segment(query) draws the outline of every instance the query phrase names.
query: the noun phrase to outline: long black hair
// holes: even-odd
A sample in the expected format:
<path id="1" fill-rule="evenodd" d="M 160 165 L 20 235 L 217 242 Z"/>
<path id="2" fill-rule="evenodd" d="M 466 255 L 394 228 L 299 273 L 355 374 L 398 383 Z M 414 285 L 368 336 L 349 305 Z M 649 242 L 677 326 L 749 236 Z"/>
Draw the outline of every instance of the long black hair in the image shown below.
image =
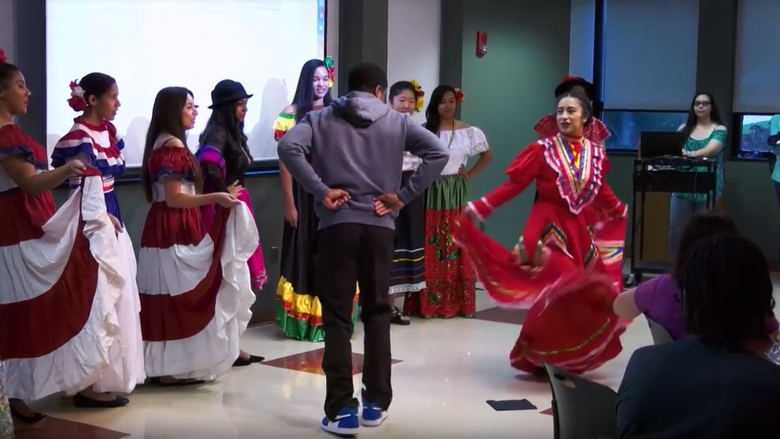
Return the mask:
<path id="1" fill-rule="evenodd" d="M 295 118 L 296 122 L 302 119 L 313 107 L 313 102 L 315 99 L 315 94 L 313 84 L 313 78 L 317 69 L 321 67 L 327 69 L 325 62 L 320 59 L 312 59 L 303 64 L 299 77 L 295 93 L 291 104 L 296 107 L 296 113 Z M 332 98 L 329 89 L 323 99 L 324 106 L 330 105 Z"/>
<path id="2" fill-rule="evenodd" d="M 206 127 L 199 137 L 199 141 L 200 145 L 206 145 L 216 141 L 221 142 L 220 137 L 225 136 L 224 145 L 219 145 L 229 149 L 222 152 L 229 156 L 239 157 L 233 154 L 246 154 L 251 163 L 253 159 L 249 150 L 247 143 L 248 138 L 244 131 L 244 121 L 240 121 L 235 115 L 238 102 L 234 102 L 221 105 L 214 108 L 207 123 Z"/>
<path id="3" fill-rule="evenodd" d="M 182 122 L 182 112 L 189 96 L 195 96 L 189 89 L 182 87 L 166 87 L 159 91 L 154 102 L 151 119 L 147 133 L 143 157 L 141 177 L 142 186 L 148 202 L 153 202 L 153 182 L 148 169 L 150 156 L 158 137 L 162 134 L 169 134 L 177 138 L 184 144 L 191 161 L 193 170 L 196 187 L 200 188 L 202 181 L 202 175 L 197 161 L 195 157 L 187 146 L 186 130 Z"/>
<path id="4" fill-rule="evenodd" d="M 686 138 L 688 138 L 696 126 L 697 121 L 697 117 L 694 110 L 694 106 L 697 98 L 700 96 L 706 96 L 710 102 L 710 117 L 713 122 L 718 125 L 724 125 L 716 102 L 713 94 L 709 92 L 697 92 L 692 99 L 685 125 L 682 131 L 685 135 Z"/>
<path id="5" fill-rule="evenodd" d="M 438 110 L 438 107 L 441 103 L 446 93 L 450 92 L 456 95 L 456 91 L 455 88 L 449 85 L 438 85 L 433 91 L 425 112 L 426 121 L 425 126 L 431 132 L 438 135 L 441 122 L 441 117 Z"/>
<path id="6" fill-rule="evenodd" d="M 744 343 L 753 338 L 767 337 L 764 323 L 774 308 L 773 286 L 766 258 L 760 249 L 750 241 L 733 233 L 720 233 L 693 243 L 678 267 L 676 278 L 682 292 L 687 332 L 700 336 L 703 342 L 719 350 L 734 351 L 744 351 Z"/>

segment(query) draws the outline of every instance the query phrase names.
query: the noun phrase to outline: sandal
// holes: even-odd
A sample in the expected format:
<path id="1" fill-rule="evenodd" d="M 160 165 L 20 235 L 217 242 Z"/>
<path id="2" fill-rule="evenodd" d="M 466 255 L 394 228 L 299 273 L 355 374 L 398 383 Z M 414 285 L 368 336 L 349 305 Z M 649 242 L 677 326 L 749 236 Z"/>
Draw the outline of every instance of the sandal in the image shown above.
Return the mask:
<path id="1" fill-rule="evenodd" d="M 411 324 L 409 317 L 404 315 L 399 308 L 395 307 L 392 313 L 391 318 L 391 324 L 394 324 L 403 326 L 407 326 Z"/>

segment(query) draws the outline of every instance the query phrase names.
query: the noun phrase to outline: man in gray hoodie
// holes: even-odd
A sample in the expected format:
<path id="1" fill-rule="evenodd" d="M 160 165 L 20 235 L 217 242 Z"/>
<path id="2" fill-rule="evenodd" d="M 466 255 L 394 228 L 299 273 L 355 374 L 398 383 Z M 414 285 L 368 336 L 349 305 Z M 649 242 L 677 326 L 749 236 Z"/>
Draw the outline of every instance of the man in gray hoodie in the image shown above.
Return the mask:
<path id="1" fill-rule="evenodd" d="M 403 205 L 419 195 L 440 174 L 448 159 L 448 153 L 437 137 L 401 114 L 390 109 L 384 101 L 388 83 L 385 71 L 375 64 L 363 63 L 350 70 L 348 81 L 348 93 L 323 110 L 309 113 L 279 141 L 278 156 L 295 180 L 318 199 L 316 210 L 319 220 L 315 261 L 315 274 L 322 311 L 325 345 L 322 367 L 326 375 L 325 417 L 321 426 L 323 430 L 340 435 L 356 435 L 359 426 L 378 426 L 383 422 L 392 399 L 390 331 L 391 309 L 388 297 L 390 272 L 394 247 L 395 217 Z M 355 399 L 352 374 L 351 317 L 356 284 L 359 288 L 365 334 L 362 404 L 362 415 L 358 418 L 359 402 Z M 422 158 L 422 163 L 405 187 L 400 187 L 404 150 Z M 312 155 L 312 165 L 307 162 L 305 154 Z"/>

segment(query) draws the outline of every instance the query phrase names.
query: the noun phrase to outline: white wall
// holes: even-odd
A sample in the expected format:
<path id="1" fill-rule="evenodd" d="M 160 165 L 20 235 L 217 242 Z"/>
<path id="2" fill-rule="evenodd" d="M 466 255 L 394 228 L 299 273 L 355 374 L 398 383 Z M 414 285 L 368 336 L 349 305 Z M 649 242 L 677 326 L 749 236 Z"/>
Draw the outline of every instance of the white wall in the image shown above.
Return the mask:
<path id="1" fill-rule="evenodd" d="M 390 85 L 401 80 L 409 80 L 413 79 L 420 83 L 426 94 L 426 102 L 432 91 L 439 83 L 440 52 L 441 0 L 388 0 L 388 65 L 387 72 Z M 415 115 L 414 119 L 420 122 L 424 122 L 424 110 Z"/>
<path id="2" fill-rule="evenodd" d="M 338 91 L 338 78 L 342 72 L 339 66 L 339 45 L 338 41 L 339 19 L 339 0 L 327 0 L 326 7 L 327 8 L 325 55 L 333 58 L 335 65 L 335 73 L 334 84 L 331 91 L 331 96 L 335 97 L 339 96 Z"/>
<path id="3" fill-rule="evenodd" d="M 594 53 L 594 38 L 595 10 L 596 0 L 571 0 L 570 50 L 570 58 L 569 75 L 582 77 L 589 81 L 593 81 Z"/>
<path id="4" fill-rule="evenodd" d="M 8 61 L 13 63 L 15 59 L 15 19 L 14 21 L 15 0 L 0 0 L 0 47 L 5 53 L 8 59 Z"/>

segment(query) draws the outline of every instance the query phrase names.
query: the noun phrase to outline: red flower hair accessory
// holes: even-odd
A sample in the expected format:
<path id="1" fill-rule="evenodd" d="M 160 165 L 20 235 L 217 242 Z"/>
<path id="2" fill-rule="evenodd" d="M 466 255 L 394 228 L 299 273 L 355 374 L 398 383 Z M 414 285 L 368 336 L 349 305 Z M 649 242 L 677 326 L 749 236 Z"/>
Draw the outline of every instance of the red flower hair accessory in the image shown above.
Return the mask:
<path id="1" fill-rule="evenodd" d="M 85 110 L 87 106 L 86 101 L 84 97 L 85 93 L 81 86 L 75 81 L 71 81 L 70 84 L 71 94 L 70 92 L 70 97 L 67 101 L 69 106 L 76 112 L 81 112 Z"/>
<path id="2" fill-rule="evenodd" d="M 0 63 L 7 63 L 7 58 L 4 51 L 1 48 L 0 50 Z"/>
<path id="3" fill-rule="evenodd" d="M 335 82 L 335 63 L 332 57 L 329 56 L 325 58 L 324 62 L 326 67 L 328 71 L 329 78 L 328 82 L 329 84 L 329 88 L 333 86 Z"/>
<path id="4" fill-rule="evenodd" d="M 459 104 L 463 102 L 465 98 L 465 93 L 462 92 L 461 89 L 457 88 L 455 90 L 455 99 L 457 104 Z"/>

